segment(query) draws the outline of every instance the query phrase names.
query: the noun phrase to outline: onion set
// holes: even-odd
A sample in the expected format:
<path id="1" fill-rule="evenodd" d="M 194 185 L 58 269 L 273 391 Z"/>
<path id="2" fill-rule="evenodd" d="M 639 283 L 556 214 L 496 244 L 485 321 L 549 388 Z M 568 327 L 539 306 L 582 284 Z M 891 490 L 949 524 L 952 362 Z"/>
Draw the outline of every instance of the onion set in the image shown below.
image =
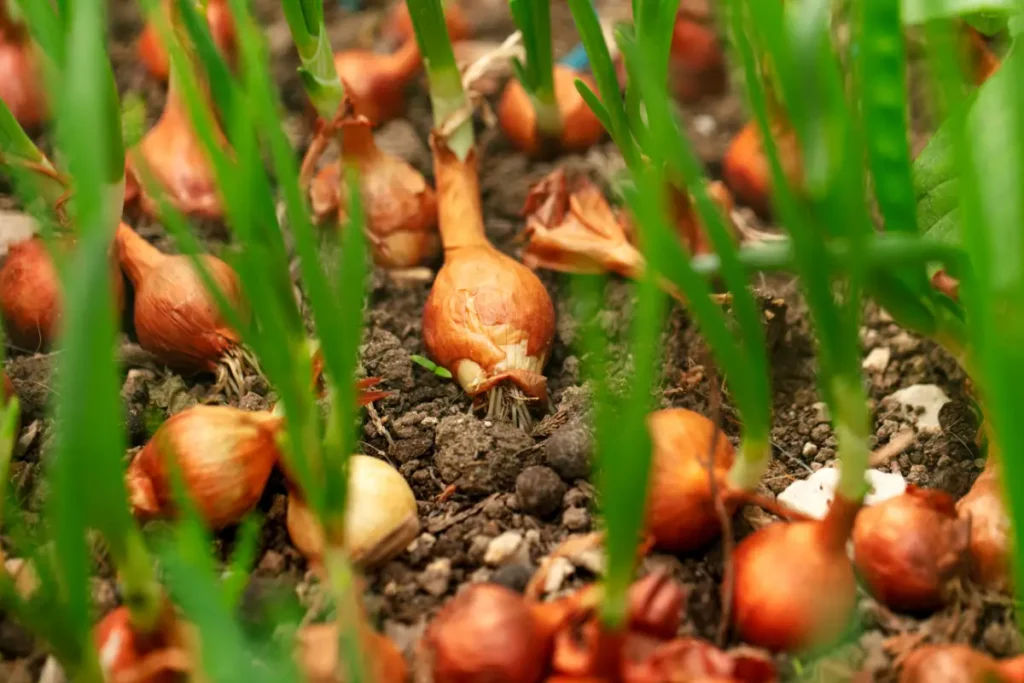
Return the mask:
<path id="1" fill-rule="evenodd" d="M 723 159 L 723 179 L 739 202 L 751 207 L 763 217 L 771 214 L 771 174 L 767 158 L 761 144 L 759 131 L 754 121 L 744 126 L 731 143 Z M 798 188 L 802 181 L 802 163 L 800 155 L 799 142 L 793 129 L 778 118 L 772 121 L 772 131 L 783 170 L 790 184 Z"/>
<path id="2" fill-rule="evenodd" d="M 970 490 L 956 505 L 957 514 L 970 525 L 969 544 L 970 576 L 973 580 L 986 589 L 1001 592 L 1008 592 L 1011 588 L 1011 559 L 1013 534 L 1011 522 L 1002 499 L 1001 483 L 997 468 L 995 449 L 990 446 L 989 459 L 987 465 Z"/>
<path id="3" fill-rule="evenodd" d="M 353 49 L 339 52 L 334 55 L 335 69 L 345 87 L 346 95 L 350 98 L 356 114 L 365 117 L 376 127 L 402 114 L 405 109 L 405 89 L 423 66 L 419 49 L 415 40 L 408 40 L 395 51 L 389 54 L 381 54 L 361 49 Z"/>
<path id="4" fill-rule="evenodd" d="M 35 129 L 41 126 L 48 115 L 47 99 L 42 85 L 42 77 L 33 43 L 26 27 L 13 19 L 6 4 L 12 0 L 3 0 L 0 4 L 0 98 L 20 125 L 28 129 Z"/>
<path id="5" fill-rule="evenodd" d="M 863 509 L 858 513 L 852 534 L 856 568 L 872 593 L 880 602 L 893 609 L 911 612 L 924 612 L 940 608 L 947 596 L 950 582 L 958 576 L 964 568 L 970 533 L 969 523 L 957 517 L 955 501 L 945 492 L 923 489 L 910 485 L 904 494 Z"/>
<path id="6" fill-rule="evenodd" d="M 437 231 L 437 203 L 434 191 L 419 172 L 406 162 L 379 149 L 374 141 L 370 121 L 364 117 L 348 115 L 336 124 L 340 130 L 345 161 L 356 165 L 359 171 L 360 187 L 367 220 L 367 231 L 375 264 L 387 268 L 408 268 L 417 265 L 439 251 L 439 241 Z M 322 167 L 309 185 L 312 210 L 317 222 L 336 221 L 338 225 L 345 225 L 347 217 L 347 197 L 341 190 L 341 164 L 336 161 Z M 310 174 L 321 149 L 322 144 L 304 160 L 304 175 Z"/>
<path id="7" fill-rule="evenodd" d="M 111 611 L 95 626 L 93 636 L 98 652 L 100 666 L 107 683 L 175 683 L 188 676 L 192 669 L 191 645 L 195 636 L 188 631 L 188 627 L 176 619 L 171 605 L 167 602 L 157 627 L 151 633 L 141 634 L 132 626 L 129 608 L 121 606 Z"/>
<path id="8" fill-rule="evenodd" d="M 339 648 L 340 632 L 336 623 L 306 625 L 299 630 L 296 657 L 307 683 L 339 683 Z M 360 625 L 360 644 L 368 662 L 367 680 L 371 683 L 405 683 L 408 678 L 408 668 L 400 651 L 390 639 L 372 630 L 363 621 Z"/>
<path id="9" fill-rule="evenodd" d="M 919 646 L 904 660 L 898 683 L 1024 683 L 1024 657 L 1020 656 L 1006 660 L 998 661 L 987 655 L 960 644 L 930 645 Z"/>
<path id="10" fill-rule="evenodd" d="M 220 52 L 231 65 L 235 64 L 237 49 L 235 26 L 228 0 L 208 0 L 206 7 L 206 19 L 212 37 Z M 169 58 L 166 49 L 161 42 L 157 31 L 153 25 L 147 24 L 139 38 L 137 48 L 139 58 L 151 76 L 162 83 L 168 80 L 170 72 Z"/>
<path id="11" fill-rule="evenodd" d="M 191 374 L 202 372 L 223 372 L 222 362 L 236 354 L 240 348 L 241 338 L 224 320 L 213 295 L 208 292 L 189 256 L 164 254 L 143 239 L 123 222 L 118 228 L 115 239 L 119 261 L 134 290 L 134 324 L 140 345 L 163 363 L 180 372 Z M 202 259 L 212 278 L 239 314 L 246 314 L 238 276 L 228 264 L 211 255 L 202 255 Z"/>
<path id="12" fill-rule="evenodd" d="M 726 90 L 727 76 L 724 54 L 710 17 L 706 12 L 691 12 L 681 9 L 676 20 L 673 33 L 669 66 L 671 72 L 670 81 L 676 98 L 685 103 L 695 102 L 706 96 L 720 95 Z"/>

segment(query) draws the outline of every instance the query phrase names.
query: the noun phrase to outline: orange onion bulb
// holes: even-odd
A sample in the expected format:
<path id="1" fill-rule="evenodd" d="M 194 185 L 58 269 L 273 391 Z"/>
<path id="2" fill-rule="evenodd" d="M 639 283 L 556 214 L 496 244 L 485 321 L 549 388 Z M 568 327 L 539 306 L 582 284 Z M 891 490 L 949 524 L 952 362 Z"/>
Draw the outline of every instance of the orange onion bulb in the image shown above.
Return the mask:
<path id="1" fill-rule="evenodd" d="M 400 1 L 395 4 L 388 17 L 382 33 L 384 38 L 395 43 L 405 43 L 411 40 L 415 40 L 415 35 L 407 4 Z M 444 13 L 449 39 L 454 43 L 469 37 L 473 31 L 468 19 L 458 3 L 453 1 L 445 1 L 444 6 Z"/>
<path id="2" fill-rule="evenodd" d="M 564 65 L 556 64 L 554 68 L 555 104 L 559 117 L 539 117 L 535 104 L 518 79 L 509 79 L 497 109 L 498 119 L 506 135 L 517 148 L 526 153 L 534 156 L 554 151 L 576 152 L 585 150 L 600 141 L 605 136 L 605 128 L 576 89 L 575 80 L 580 79 L 596 91 L 596 85 L 588 75 L 576 71 Z M 548 122 L 545 118 L 555 119 Z"/>
<path id="3" fill-rule="evenodd" d="M 189 636 L 184 627 L 174 619 L 172 608 L 168 604 L 159 624 L 152 634 L 139 634 L 133 627 L 128 607 L 119 607 L 111 611 L 94 627 L 93 636 L 98 652 L 100 666 L 106 681 L 113 683 L 132 681 L 136 683 L 177 683 L 187 676 L 192 668 L 188 644 Z"/>
<path id="4" fill-rule="evenodd" d="M 723 159 L 723 179 L 739 202 L 749 206 L 764 217 L 771 214 L 771 196 L 772 188 L 770 167 L 760 140 L 760 134 L 756 123 L 752 122 L 744 126 L 731 143 Z M 784 173 L 792 186 L 799 186 L 802 181 L 802 164 L 799 147 L 799 142 L 793 129 L 787 125 L 777 120 L 773 122 L 772 131 Z"/>
<path id="5" fill-rule="evenodd" d="M 1019 656 L 1011 659 L 998 661 L 965 645 L 950 644 L 948 645 L 928 645 L 920 646 L 913 650 L 903 663 L 898 683 L 1024 683 L 1024 657 Z"/>
<path id="6" fill-rule="evenodd" d="M 43 123 L 48 114 L 47 99 L 42 84 L 42 77 L 37 60 L 34 45 L 25 26 L 14 23 L 4 2 L 0 2 L 0 98 L 8 108 L 21 126 L 27 129 L 36 129 Z"/>
<path id="7" fill-rule="evenodd" d="M 540 279 L 529 268 L 494 249 L 485 236 L 475 154 L 472 149 L 463 162 L 435 135 L 432 140 L 439 201 L 439 224 L 445 259 L 423 309 L 423 333 L 426 349 L 436 362 L 449 370 L 463 389 L 472 397 L 487 393 L 490 418 L 511 418 L 522 427 L 531 423 L 525 400 L 546 404 L 546 377 L 541 373 L 551 351 L 556 317 L 551 299 Z"/>
<path id="8" fill-rule="evenodd" d="M 241 338 L 223 319 L 214 297 L 206 290 L 202 279 L 188 256 L 163 254 L 126 225 L 120 224 L 116 236 L 119 260 L 135 291 L 134 323 L 140 345 L 168 366 L 185 373 L 216 372 L 220 361 L 239 346 Z M 210 255 L 203 255 L 202 259 L 217 285 L 238 312 L 245 314 L 240 284 L 234 270 L 223 261 Z"/>
<path id="9" fill-rule="evenodd" d="M 758 530 L 739 543 L 734 553 L 733 623 L 741 639 L 753 645 L 775 651 L 800 651 L 832 643 L 844 632 L 855 605 L 857 584 L 853 565 L 846 553 L 846 543 L 860 504 L 836 495 L 825 519 L 787 523 L 777 522 Z"/>
<path id="10" fill-rule="evenodd" d="M 873 595 L 891 609 L 913 612 L 927 611 L 939 608 L 945 600 L 949 583 L 963 566 L 969 539 L 969 524 L 957 517 L 955 501 L 945 492 L 923 489 L 910 485 L 904 494 L 863 509 L 858 513 L 852 534 L 856 567 Z"/>
<path id="11" fill-rule="evenodd" d="M 404 113 L 406 87 L 421 69 L 422 62 L 418 45 L 414 39 L 409 39 L 393 53 L 383 54 L 361 49 L 353 49 L 336 53 L 334 57 L 336 71 L 345 86 L 346 94 L 351 100 L 356 114 L 367 117 L 374 126 L 380 125 Z"/>
<path id="12" fill-rule="evenodd" d="M 547 668 L 552 644 L 533 617 L 529 604 L 517 593 L 496 584 L 478 583 L 466 587 L 447 603 L 428 626 L 423 641 L 433 680 L 448 683 L 476 683 L 480 681 L 495 683 L 540 683 Z"/>
<path id="13" fill-rule="evenodd" d="M 970 524 L 970 541 L 969 550 L 971 578 L 986 589 L 1001 592 L 1008 592 L 1011 588 L 1011 557 L 1013 533 L 1011 523 L 1002 499 L 1001 484 L 993 451 L 990 447 L 989 462 L 970 490 L 957 504 L 957 514 Z"/>
<path id="14" fill-rule="evenodd" d="M 338 683 L 339 627 L 334 623 L 306 625 L 298 633 L 298 650 L 296 656 L 307 683 Z M 408 678 L 408 667 L 399 649 L 389 638 L 374 631 L 365 624 L 360 624 L 360 638 L 370 683 L 405 683 Z"/>
<path id="15" fill-rule="evenodd" d="M 234 65 L 237 55 L 237 46 L 235 25 L 227 0 L 207 0 L 206 17 L 211 35 L 222 56 L 226 59 L 229 65 Z M 169 79 L 170 69 L 168 53 L 161 42 L 156 28 L 151 24 L 147 24 L 139 38 L 137 48 L 139 58 L 151 76 L 158 81 L 165 82 Z"/>
<path id="16" fill-rule="evenodd" d="M 9 343 L 19 349 L 27 351 L 39 351 L 50 347 L 59 331 L 63 298 L 59 275 L 46 245 L 41 238 L 33 237 L 21 242 L 11 245 L 0 269 L 0 311 Z M 119 319 L 124 300 L 123 281 L 119 270 L 115 266 L 112 270 L 112 281 L 115 311 Z"/>
<path id="17" fill-rule="evenodd" d="M 280 458 L 277 438 L 283 419 L 267 411 L 249 412 L 226 406 L 199 405 L 177 413 L 161 425 L 151 439 L 133 459 L 127 470 L 126 482 L 133 511 L 139 518 L 168 517 L 174 514 L 173 466 L 179 468 L 186 491 L 195 503 L 205 522 L 213 529 L 220 529 L 240 522 L 258 503 L 274 466 Z"/>
<path id="18" fill-rule="evenodd" d="M 347 163 L 354 163 L 358 166 L 363 202 L 374 261 L 379 266 L 386 268 L 409 268 L 436 254 L 440 247 L 437 230 L 437 201 L 434 191 L 419 172 L 403 160 L 380 150 L 374 141 L 370 121 L 364 117 L 351 117 L 342 121 L 343 153 Z M 340 192 L 340 162 L 335 161 L 322 168 L 310 184 L 310 198 L 314 217 L 319 222 L 335 219 L 340 225 L 345 223 L 347 194 Z"/>
<path id="19" fill-rule="evenodd" d="M 675 23 L 671 48 L 670 65 L 671 74 L 670 79 L 676 98 L 685 103 L 695 102 L 704 97 L 722 94 L 725 90 L 727 77 L 724 53 L 717 35 L 712 26 L 705 22 L 694 19 L 681 12 Z"/>

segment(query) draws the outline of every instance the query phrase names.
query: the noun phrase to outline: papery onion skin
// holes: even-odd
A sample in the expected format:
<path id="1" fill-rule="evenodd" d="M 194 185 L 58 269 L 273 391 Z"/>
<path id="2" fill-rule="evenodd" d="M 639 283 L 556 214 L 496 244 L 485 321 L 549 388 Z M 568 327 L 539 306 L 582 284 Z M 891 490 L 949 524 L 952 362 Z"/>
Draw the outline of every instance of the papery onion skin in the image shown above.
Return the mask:
<path id="1" fill-rule="evenodd" d="M 393 467 L 380 459 L 362 455 L 352 455 L 349 461 L 349 492 L 347 502 L 344 539 L 346 551 L 353 562 L 364 567 L 380 566 L 402 551 L 416 538 L 420 529 L 417 504 L 413 493 L 403 476 Z M 324 550 L 323 533 L 315 517 L 295 490 L 289 496 L 286 523 L 290 538 L 298 550 L 313 564 L 320 564 Z"/>
<path id="2" fill-rule="evenodd" d="M 920 646 L 913 650 L 903 663 L 898 683 L 1021 683 L 1024 679 L 1024 657 L 1018 657 L 1008 660 L 998 661 L 965 645 L 951 644 L 949 645 L 930 645 Z"/>
<path id="3" fill-rule="evenodd" d="M 338 683 L 339 627 L 333 623 L 306 625 L 298 633 L 297 659 L 308 683 Z M 408 678 L 408 667 L 400 651 L 390 639 L 361 624 L 360 638 L 370 683 L 405 683 Z"/>
<path id="4" fill-rule="evenodd" d="M 39 129 L 48 115 L 48 106 L 45 92 L 42 86 L 42 76 L 37 59 L 34 45 L 25 27 L 12 22 L 5 7 L 0 2 L 0 98 L 21 126 L 30 130 Z"/>
<path id="5" fill-rule="evenodd" d="M 773 683 L 777 680 L 775 667 L 770 659 L 751 654 L 726 652 L 705 641 L 694 638 L 679 638 L 668 641 L 653 639 L 635 634 L 630 634 L 626 641 L 626 650 L 623 666 L 622 679 L 624 683 L 653 683 L 726 681 L 740 683 Z"/>
<path id="6" fill-rule="evenodd" d="M 539 632 L 526 602 L 521 596 L 504 587 L 493 584 L 480 583 L 469 585 L 447 603 L 428 626 L 423 639 L 434 681 L 449 683 L 539 683 L 547 668 L 550 646 Z"/>
<path id="7" fill-rule="evenodd" d="M 215 43 L 229 65 L 234 65 L 237 57 L 237 46 L 235 26 L 227 0 L 209 0 L 206 9 L 207 23 Z M 161 43 L 156 28 L 151 24 L 146 24 L 137 44 L 137 52 L 140 60 L 153 78 L 165 83 L 169 78 L 170 68 L 168 53 Z"/>
<path id="8" fill-rule="evenodd" d="M 202 278 L 188 256 L 163 254 L 122 223 L 118 230 L 116 241 L 120 263 L 134 288 L 135 300 L 134 323 L 140 346 L 170 367 L 182 373 L 215 372 L 223 356 L 241 343 L 241 337 L 223 318 L 213 295 L 207 292 Z M 210 255 L 201 255 L 202 259 L 211 276 L 238 313 L 244 317 L 247 312 L 237 274 L 228 264 Z"/>
<path id="9" fill-rule="evenodd" d="M 219 529 L 239 523 L 258 503 L 274 466 L 280 458 L 277 438 L 282 419 L 268 412 L 249 412 L 226 406 L 208 406 L 201 405 L 184 410 L 168 419 L 134 458 L 126 471 L 126 481 L 133 512 L 141 518 L 168 517 L 174 515 L 174 490 L 169 458 L 173 457 L 182 477 L 186 492 L 195 503 L 201 516 L 210 528 Z"/>
<path id="10" fill-rule="evenodd" d="M 563 65 L 555 64 L 554 71 L 555 99 L 561 116 L 562 130 L 557 140 L 548 139 L 538 130 L 537 115 L 530 97 L 518 79 L 509 79 L 497 109 L 498 119 L 506 135 L 517 148 L 533 157 L 556 149 L 565 152 L 584 151 L 601 140 L 606 132 L 602 124 L 576 89 L 575 82 L 578 78 L 596 91 L 596 85 L 590 77 Z"/>
<path id="11" fill-rule="evenodd" d="M 422 67 L 422 61 L 416 40 L 408 40 L 392 54 L 381 54 L 366 50 L 356 49 L 336 53 L 334 57 L 336 71 L 345 86 L 347 97 L 351 99 L 356 114 L 367 117 L 374 126 L 380 125 L 402 114 L 405 110 L 407 85 Z"/>
<path id="12" fill-rule="evenodd" d="M 93 636 L 99 657 L 99 663 L 105 679 L 109 683 L 118 683 L 123 680 L 129 680 L 135 683 L 180 683 L 191 668 L 188 656 L 177 641 L 181 639 L 169 605 L 160 623 L 153 634 L 141 635 L 132 628 L 128 607 L 119 607 L 109 612 L 94 628 Z"/>
<path id="13" fill-rule="evenodd" d="M 403 2 L 397 2 L 390 13 L 383 31 L 383 37 L 394 42 L 403 44 L 410 40 L 415 40 L 415 35 L 407 4 Z M 444 16 L 449 38 L 454 43 L 471 36 L 472 28 L 464 12 L 457 2 L 444 2 Z"/>
<path id="14" fill-rule="evenodd" d="M 682 620 L 682 610 L 687 596 L 681 586 L 664 571 L 655 571 L 645 576 L 632 584 L 627 594 L 628 605 L 627 614 L 629 630 L 643 633 L 660 639 L 671 639 L 676 635 Z"/>
<path id="15" fill-rule="evenodd" d="M 955 501 L 945 492 L 921 489 L 911 485 L 904 494 L 863 509 L 858 514 L 852 535 L 856 568 L 874 596 L 891 609 L 913 612 L 924 612 L 937 609 L 944 603 L 949 583 L 963 566 L 968 544 L 969 525 L 957 517 Z"/>
<path id="16" fill-rule="evenodd" d="M 857 585 L 853 566 L 846 554 L 846 541 L 859 505 L 836 495 L 829 515 L 822 521 L 776 522 L 755 532 L 739 543 L 734 552 L 733 622 L 741 639 L 753 645 L 775 651 L 796 652 L 831 644 L 844 632 L 855 604 Z"/>
<path id="17" fill-rule="evenodd" d="M 693 103 L 704 97 L 722 94 L 726 89 L 727 78 L 724 55 L 719 39 L 712 26 L 681 16 L 676 21 L 673 33 L 670 61 L 670 82 L 677 98 L 684 103 Z"/>
<path id="18" fill-rule="evenodd" d="M 716 430 L 715 424 L 706 417 L 685 409 L 678 408 L 661 410 L 651 414 L 647 420 L 653 448 L 647 516 L 647 529 L 658 547 L 673 552 L 692 551 L 705 545 L 721 534 L 720 523 L 716 512 L 705 462 Z M 714 471 L 722 485 L 735 458 L 735 449 L 724 434 L 719 434 L 714 452 Z M 727 508 L 733 508 L 726 497 Z"/>
<path id="19" fill-rule="evenodd" d="M 1012 526 L 1003 501 L 1000 479 L 992 453 L 989 454 L 989 462 L 970 490 L 957 504 L 957 514 L 970 523 L 970 544 L 969 549 L 971 578 L 980 585 L 989 590 L 1006 593 L 1010 591 L 1012 586 L 1011 575 Z"/>
<path id="20" fill-rule="evenodd" d="M 760 133 L 756 123 L 752 122 L 743 127 L 731 143 L 723 159 L 723 180 L 740 203 L 749 206 L 762 216 L 770 216 L 772 212 L 772 187 L 770 166 L 760 140 Z M 802 181 L 802 170 L 798 140 L 794 131 L 787 125 L 776 123 L 771 127 L 783 171 L 791 185 L 799 185 Z"/>
<path id="21" fill-rule="evenodd" d="M 368 230 L 377 242 L 370 245 L 375 264 L 385 268 L 410 268 L 439 253 L 440 242 L 437 230 L 437 195 L 420 173 L 403 160 L 380 150 L 374 142 L 369 120 L 361 117 L 340 122 L 343 132 L 345 158 L 358 166 L 363 203 Z M 347 196 L 340 192 L 340 162 L 333 162 L 322 168 L 310 184 L 310 196 L 313 213 L 318 222 L 335 221 L 344 226 L 347 216 Z"/>

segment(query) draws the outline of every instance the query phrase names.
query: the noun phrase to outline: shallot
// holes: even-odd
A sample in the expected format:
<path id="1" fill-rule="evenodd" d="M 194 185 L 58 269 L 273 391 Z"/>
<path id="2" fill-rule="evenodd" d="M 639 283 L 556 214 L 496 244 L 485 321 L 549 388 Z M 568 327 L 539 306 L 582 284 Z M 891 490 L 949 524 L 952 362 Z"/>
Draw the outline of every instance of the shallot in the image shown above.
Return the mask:
<path id="1" fill-rule="evenodd" d="M 771 174 L 768 161 L 761 143 L 758 127 L 754 121 L 744 126 L 731 143 L 723 159 L 723 179 L 734 195 L 742 204 L 746 204 L 765 217 L 771 213 Z M 771 127 L 784 174 L 790 184 L 797 186 L 801 183 L 802 171 L 799 143 L 794 130 L 788 125 L 776 120 Z"/>
<path id="2" fill-rule="evenodd" d="M 21 126 L 28 129 L 36 129 L 42 124 L 48 115 L 47 100 L 43 85 L 34 45 L 25 26 L 15 21 L 11 15 L 7 5 L 12 0 L 0 0 L 0 98 Z"/>
<path id="3" fill-rule="evenodd" d="M 297 659 L 308 683 L 338 683 L 340 627 L 334 623 L 306 625 L 299 631 Z M 405 683 L 408 678 L 408 668 L 400 651 L 389 638 L 374 631 L 365 624 L 360 624 L 360 636 L 361 650 L 367 657 L 368 680 L 374 683 Z"/>
<path id="4" fill-rule="evenodd" d="M 698 17 L 681 10 L 674 26 L 670 57 L 671 81 L 674 93 L 679 100 L 686 103 L 692 103 L 706 96 L 718 95 L 724 92 L 726 84 L 726 65 L 723 51 L 713 26 L 708 24 L 709 16 Z"/>
<path id="5" fill-rule="evenodd" d="M 152 633 L 144 634 L 138 633 L 132 624 L 129 609 L 122 606 L 111 611 L 94 627 L 94 639 L 99 655 L 99 664 L 108 683 L 119 683 L 123 681 L 133 681 L 137 683 L 176 683 L 192 671 L 192 659 L 189 647 L 192 636 L 185 625 L 175 619 L 172 608 L 168 602 L 159 623 Z"/>
<path id="6" fill-rule="evenodd" d="M 951 644 L 949 645 L 927 645 L 916 648 L 903 662 L 899 683 L 1024 683 L 1024 657 L 1020 656 L 1006 660 L 998 661 L 965 645 Z"/>
<path id="7" fill-rule="evenodd" d="M 213 40 L 230 65 L 236 61 L 237 46 L 235 26 L 228 0 L 208 0 L 206 8 L 206 19 Z M 152 77 L 165 83 L 169 79 L 170 69 L 169 58 L 166 49 L 161 43 L 156 28 L 151 24 L 147 24 L 139 38 L 137 45 L 138 56 Z"/>
<path id="8" fill-rule="evenodd" d="M 970 572 L 972 579 L 986 589 L 1006 593 L 1011 587 L 1011 557 L 1013 533 L 1011 523 L 1002 499 L 1001 484 L 994 451 L 991 446 L 987 465 L 970 490 L 957 504 L 957 514 L 970 525 L 969 543 Z"/>
<path id="9" fill-rule="evenodd" d="M 405 109 L 405 89 L 422 67 L 421 55 L 416 40 L 410 39 L 391 54 L 381 54 L 366 50 L 354 49 L 336 53 L 334 59 L 336 71 L 345 87 L 346 94 L 351 100 L 356 114 L 366 117 L 374 126 L 382 124 L 400 115 Z"/>

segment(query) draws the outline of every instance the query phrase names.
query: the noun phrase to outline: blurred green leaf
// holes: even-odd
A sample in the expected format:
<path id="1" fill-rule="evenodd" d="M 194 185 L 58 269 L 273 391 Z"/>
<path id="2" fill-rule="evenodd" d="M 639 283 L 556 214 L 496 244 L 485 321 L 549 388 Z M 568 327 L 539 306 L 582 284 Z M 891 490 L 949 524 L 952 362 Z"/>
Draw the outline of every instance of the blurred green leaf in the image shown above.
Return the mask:
<path id="1" fill-rule="evenodd" d="M 903 22 L 910 25 L 922 24 L 937 19 L 960 18 L 981 15 L 991 19 L 1000 16 L 1005 17 L 1018 12 L 1016 0 L 901 0 L 902 4 Z"/>

